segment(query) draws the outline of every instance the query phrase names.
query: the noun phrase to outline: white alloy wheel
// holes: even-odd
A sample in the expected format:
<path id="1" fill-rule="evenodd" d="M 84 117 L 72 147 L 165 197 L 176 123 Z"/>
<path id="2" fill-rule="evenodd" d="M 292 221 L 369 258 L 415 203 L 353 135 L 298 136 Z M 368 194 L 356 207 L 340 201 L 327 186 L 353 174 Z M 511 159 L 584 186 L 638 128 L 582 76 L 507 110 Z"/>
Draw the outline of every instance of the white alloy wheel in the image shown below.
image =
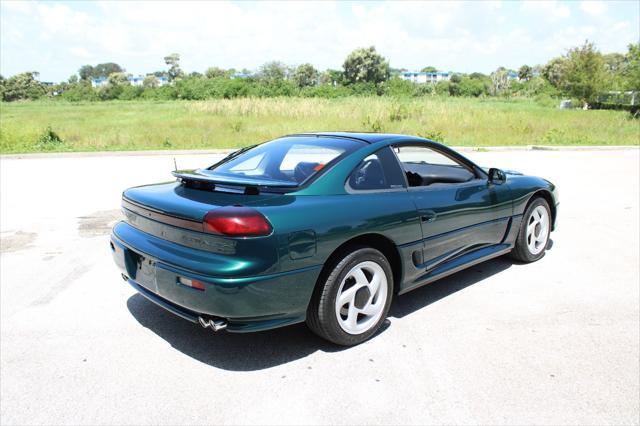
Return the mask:
<path id="1" fill-rule="evenodd" d="M 526 241 L 528 249 L 531 254 L 536 255 L 543 251 L 546 247 L 550 230 L 550 223 L 548 211 L 542 205 L 538 205 L 532 212 L 528 219 L 526 230 Z"/>
<path id="2" fill-rule="evenodd" d="M 377 324 L 385 308 L 388 288 L 386 274 L 380 265 L 372 261 L 366 261 L 358 264 L 350 270 L 342 281 L 338 290 L 335 306 L 335 313 L 340 327 L 347 333 L 355 335 L 364 333 Z"/>

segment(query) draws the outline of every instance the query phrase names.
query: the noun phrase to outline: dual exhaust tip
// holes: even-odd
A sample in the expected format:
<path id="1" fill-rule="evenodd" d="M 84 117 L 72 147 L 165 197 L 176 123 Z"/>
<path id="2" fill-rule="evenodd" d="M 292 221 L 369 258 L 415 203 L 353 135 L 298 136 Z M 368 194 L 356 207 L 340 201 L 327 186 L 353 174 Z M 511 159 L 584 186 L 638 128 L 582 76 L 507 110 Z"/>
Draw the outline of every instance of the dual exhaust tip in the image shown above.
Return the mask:
<path id="1" fill-rule="evenodd" d="M 213 332 L 221 331 L 227 328 L 227 321 L 222 319 L 206 318 L 199 315 L 198 320 L 200 324 L 203 328 L 211 328 Z"/>
<path id="2" fill-rule="evenodd" d="M 213 332 L 221 331 L 227 328 L 227 321 L 223 319 L 217 318 L 218 319 L 212 318 L 206 318 L 202 316 L 199 316 L 198 319 L 199 324 L 204 328 L 211 328 Z M 125 281 L 129 280 L 125 274 L 121 274 L 122 279 Z"/>

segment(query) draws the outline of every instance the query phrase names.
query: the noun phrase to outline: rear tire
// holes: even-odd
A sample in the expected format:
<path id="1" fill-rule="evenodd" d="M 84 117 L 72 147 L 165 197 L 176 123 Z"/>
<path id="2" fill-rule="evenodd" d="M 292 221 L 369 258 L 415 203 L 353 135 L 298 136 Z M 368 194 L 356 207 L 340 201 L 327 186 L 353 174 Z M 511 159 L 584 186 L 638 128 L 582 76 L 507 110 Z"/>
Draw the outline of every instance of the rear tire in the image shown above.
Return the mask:
<path id="1" fill-rule="evenodd" d="M 536 261 L 544 256 L 548 243 L 551 230 L 551 226 L 552 220 L 549 206 L 547 202 L 544 198 L 536 198 L 530 204 L 525 211 L 516 242 L 514 248 L 510 254 L 512 258 L 527 263 Z"/>
<path id="2" fill-rule="evenodd" d="M 339 345 L 350 346 L 364 342 L 377 332 L 385 320 L 389 310 L 393 293 L 393 276 L 389 262 L 381 252 L 372 248 L 360 247 L 353 249 L 335 262 L 320 279 L 309 306 L 307 316 L 307 324 L 312 331 L 321 337 Z"/>

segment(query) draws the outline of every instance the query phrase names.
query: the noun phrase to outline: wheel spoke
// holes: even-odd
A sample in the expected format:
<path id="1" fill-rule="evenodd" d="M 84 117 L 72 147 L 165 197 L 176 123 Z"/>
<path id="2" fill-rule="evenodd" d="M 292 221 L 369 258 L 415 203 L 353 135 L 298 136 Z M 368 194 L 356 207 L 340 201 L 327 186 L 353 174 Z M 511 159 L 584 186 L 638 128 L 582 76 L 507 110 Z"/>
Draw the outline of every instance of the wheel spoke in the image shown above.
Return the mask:
<path id="1" fill-rule="evenodd" d="M 356 283 L 358 284 L 358 288 L 359 287 L 370 284 L 366 276 L 362 270 L 362 269 L 358 268 L 353 272 L 353 276 L 356 280 Z"/>
<path id="2" fill-rule="evenodd" d="M 530 239 L 528 238 L 534 235 L 534 234 L 536 223 L 535 221 L 527 226 L 526 234 L 528 239 Z"/>
<path id="3" fill-rule="evenodd" d="M 350 288 L 344 291 L 339 295 L 338 302 L 339 307 L 341 307 L 348 303 L 352 303 L 356 293 L 360 286 L 356 284 L 357 285 L 354 285 Z"/>
<path id="4" fill-rule="evenodd" d="M 355 303 L 350 303 L 348 309 L 348 313 L 346 321 L 349 327 L 353 328 L 354 330 L 357 325 L 357 323 L 358 311 L 354 304 Z"/>
<path id="5" fill-rule="evenodd" d="M 369 285 L 369 289 L 371 294 L 371 299 L 373 299 L 379 289 L 381 281 L 381 275 L 377 273 L 373 276 L 372 280 Z"/>
<path id="6" fill-rule="evenodd" d="M 378 313 L 379 309 L 378 303 L 379 305 L 380 301 L 376 301 L 378 302 L 375 304 L 371 303 L 367 304 L 364 308 L 360 310 L 361 313 L 370 316 L 372 316 Z"/>

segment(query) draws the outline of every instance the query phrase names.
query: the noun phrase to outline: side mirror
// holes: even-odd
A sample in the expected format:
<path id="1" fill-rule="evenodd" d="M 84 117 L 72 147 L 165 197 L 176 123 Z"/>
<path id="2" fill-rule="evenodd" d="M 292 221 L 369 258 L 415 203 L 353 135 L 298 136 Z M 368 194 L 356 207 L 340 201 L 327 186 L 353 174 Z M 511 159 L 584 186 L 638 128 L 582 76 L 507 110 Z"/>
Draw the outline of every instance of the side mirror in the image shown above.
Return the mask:
<path id="1" fill-rule="evenodd" d="M 506 175 L 502 170 L 495 168 L 491 168 L 489 171 L 489 182 L 498 185 L 502 184 L 506 182 Z"/>

